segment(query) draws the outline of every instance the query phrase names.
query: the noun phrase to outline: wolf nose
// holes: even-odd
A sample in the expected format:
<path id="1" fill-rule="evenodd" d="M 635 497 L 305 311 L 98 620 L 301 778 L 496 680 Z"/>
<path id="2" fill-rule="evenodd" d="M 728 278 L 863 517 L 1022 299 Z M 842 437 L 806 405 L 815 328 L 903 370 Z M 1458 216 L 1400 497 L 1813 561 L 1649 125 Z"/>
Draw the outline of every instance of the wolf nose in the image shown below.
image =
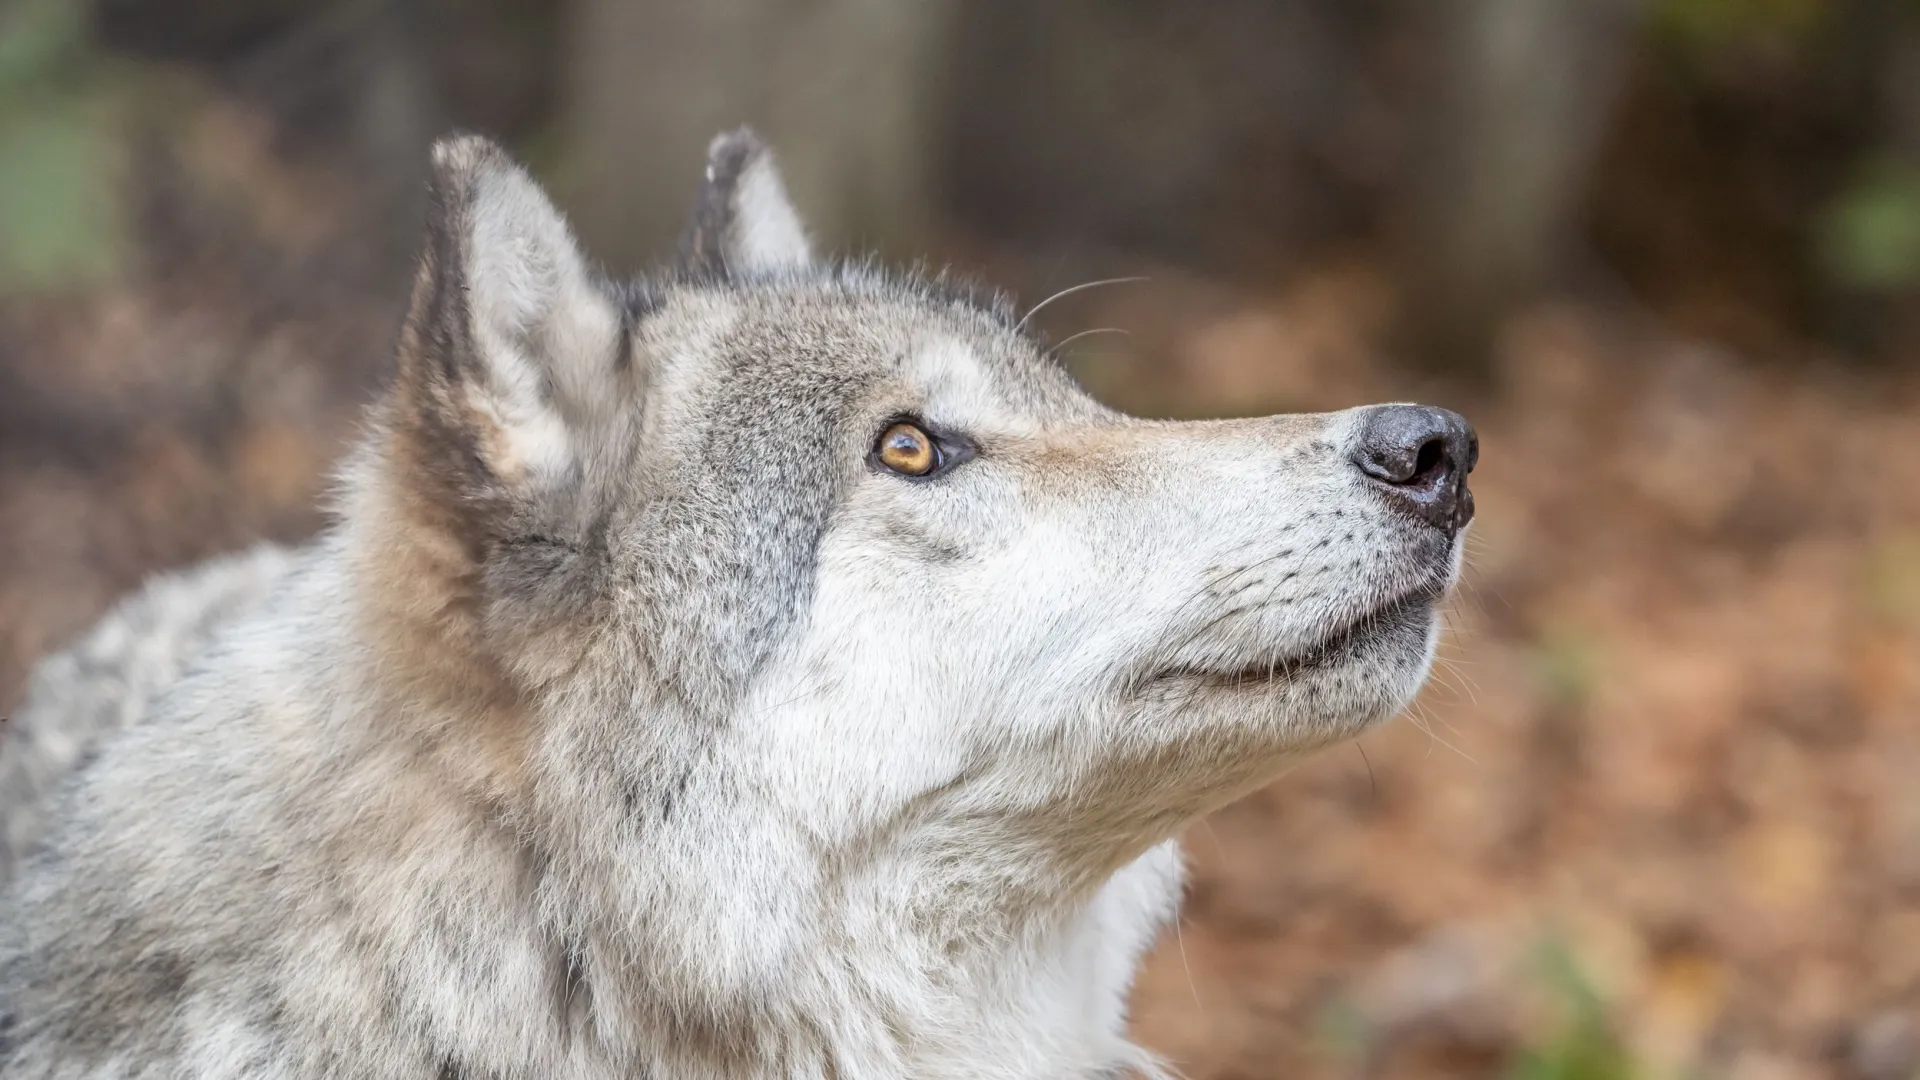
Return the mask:
<path id="1" fill-rule="evenodd" d="M 1455 412 L 1427 406 L 1391 405 L 1374 408 L 1364 417 L 1356 446 L 1350 456 L 1355 465 L 1376 483 L 1388 501 L 1451 535 L 1464 528 L 1474 515 L 1473 497 L 1467 485 L 1467 475 L 1478 461 L 1478 440 L 1472 426 Z"/>

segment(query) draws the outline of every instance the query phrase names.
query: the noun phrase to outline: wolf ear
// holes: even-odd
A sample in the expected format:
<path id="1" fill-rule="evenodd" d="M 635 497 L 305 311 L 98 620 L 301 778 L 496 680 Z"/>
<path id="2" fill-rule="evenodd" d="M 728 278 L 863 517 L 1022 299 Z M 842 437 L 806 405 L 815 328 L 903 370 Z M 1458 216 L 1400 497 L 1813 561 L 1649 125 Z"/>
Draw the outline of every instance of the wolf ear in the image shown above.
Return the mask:
<path id="1" fill-rule="evenodd" d="M 401 347 L 399 397 L 413 427 L 456 452 L 441 456 L 465 475 L 451 478 L 460 488 L 538 485 L 575 474 L 586 443 L 617 408 L 625 370 L 619 309 L 591 275 L 564 219 L 530 176 L 496 145 L 475 135 L 444 137 L 433 147 L 427 233 Z"/>
<path id="2" fill-rule="evenodd" d="M 771 152 L 755 132 L 745 127 L 717 136 L 710 144 L 705 175 L 692 220 L 681 241 L 680 260 L 683 270 L 707 274 L 758 274 L 803 268 L 811 262 L 810 245 L 798 215 L 787 194 Z"/>

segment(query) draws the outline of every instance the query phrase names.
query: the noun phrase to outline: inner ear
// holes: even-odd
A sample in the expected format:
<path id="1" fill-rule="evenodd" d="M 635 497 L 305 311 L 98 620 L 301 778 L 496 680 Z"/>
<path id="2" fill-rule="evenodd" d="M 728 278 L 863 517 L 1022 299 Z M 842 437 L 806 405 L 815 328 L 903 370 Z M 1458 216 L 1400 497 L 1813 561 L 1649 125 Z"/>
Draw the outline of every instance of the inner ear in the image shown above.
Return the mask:
<path id="1" fill-rule="evenodd" d="M 445 138 L 434 146 L 428 234 L 401 350 L 401 390 L 409 421 L 424 431 L 445 433 L 439 441 L 468 447 L 488 479 L 516 486 L 571 476 L 595 450 L 625 401 L 617 356 L 621 339 L 620 310 L 590 271 L 564 219 L 530 175 L 497 146 L 473 135 Z"/>
<path id="2" fill-rule="evenodd" d="M 803 226 L 783 184 L 771 151 L 753 130 L 744 127 L 717 137 L 710 144 L 705 176 L 692 218 L 680 244 L 681 269 L 696 274 L 717 276 L 770 274 L 806 268 L 811 262 L 810 246 Z"/>

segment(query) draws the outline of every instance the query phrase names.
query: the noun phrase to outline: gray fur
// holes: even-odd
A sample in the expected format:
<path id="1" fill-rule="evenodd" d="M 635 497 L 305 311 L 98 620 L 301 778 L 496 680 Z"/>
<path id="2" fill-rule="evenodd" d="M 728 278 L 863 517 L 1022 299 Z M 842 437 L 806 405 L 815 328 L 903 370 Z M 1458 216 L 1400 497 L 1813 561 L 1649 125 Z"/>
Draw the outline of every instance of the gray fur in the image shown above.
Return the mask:
<path id="1" fill-rule="evenodd" d="M 72 646 L 39 662 L 26 689 L 26 705 L 11 718 L 0 740 L 0 881 L 3 890 L 14 868 L 44 833 L 55 790 L 103 739 L 146 715 L 153 698 L 200 658 L 219 630 L 257 607 L 285 574 L 292 558 L 284 549 L 263 545 L 247 552 L 210 561 L 183 573 L 159 575 L 119 604 Z"/>
<path id="2" fill-rule="evenodd" d="M 122 1076 L 435 1078 L 1093 1077 L 1153 1064 L 1124 1039 L 1124 1003 L 1135 965 L 1179 900 L 1178 830 L 1314 748 L 1393 714 L 1425 678 L 1437 599 L 1458 572 L 1458 540 L 1391 510 L 1347 461 L 1359 412 L 1199 424 L 1134 421 L 1092 402 L 1000 306 L 934 284 L 814 262 L 763 146 L 741 134 L 717 140 L 680 276 L 616 287 L 591 274 L 557 212 L 504 153 L 470 136 L 436 148 L 429 230 L 392 389 L 344 469 L 339 523 L 283 567 L 264 554 L 253 587 L 201 571 L 181 593 L 153 592 L 165 628 L 122 614 L 106 625 L 153 634 L 172 664 L 90 673 L 59 657 L 42 669 L 26 714 L 43 734 L 70 711 L 98 756 L 50 797 L 1 802 L 8 831 L 42 836 L 0 903 L 0 1074 L 10 1080 Z M 907 416 L 967 445 L 972 459 L 924 481 L 885 473 L 868 454 L 880 431 Z M 43 790 L 75 753 L 28 763 L 46 735 L 7 750 Z M 111 721 L 84 720 L 88 701 L 117 700 Z"/>

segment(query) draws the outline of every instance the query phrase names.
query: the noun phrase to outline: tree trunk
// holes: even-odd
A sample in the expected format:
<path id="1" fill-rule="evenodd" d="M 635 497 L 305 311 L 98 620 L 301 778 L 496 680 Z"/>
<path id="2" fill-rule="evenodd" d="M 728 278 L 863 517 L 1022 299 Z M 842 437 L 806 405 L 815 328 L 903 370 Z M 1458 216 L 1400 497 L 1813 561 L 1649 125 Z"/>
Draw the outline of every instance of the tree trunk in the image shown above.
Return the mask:
<path id="1" fill-rule="evenodd" d="M 1412 358 L 1440 370 L 1481 374 L 1500 319 L 1515 303 L 1540 286 L 1566 248 L 1583 193 L 1584 178 L 1618 89 L 1637 6 L 1633 0 L 1460 0 L 1435 21 L 1439 60 L 1427 114 L 1420 122 L 1425 144 L 1407 175 L 1403 289 Z"/>

